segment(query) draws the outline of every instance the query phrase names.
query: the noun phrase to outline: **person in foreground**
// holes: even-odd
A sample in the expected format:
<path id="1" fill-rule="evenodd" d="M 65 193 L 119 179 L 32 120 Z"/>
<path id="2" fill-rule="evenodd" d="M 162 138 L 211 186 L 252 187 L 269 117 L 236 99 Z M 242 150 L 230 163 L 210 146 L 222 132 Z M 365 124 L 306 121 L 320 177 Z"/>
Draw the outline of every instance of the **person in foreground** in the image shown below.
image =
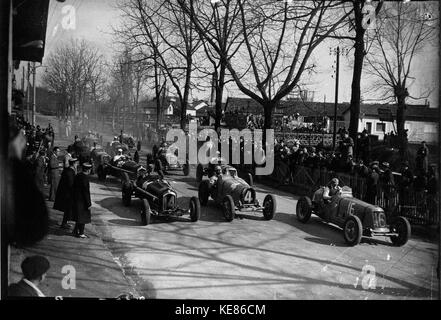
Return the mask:
<path id="1" fill-rule="evenodd" d="M 36 256 L 31 256 L 24 259 L 21 265 L 23 276 L 22 280 L 16 283 L 9 285 L 8 290 L 8 297 L 46 297 L 43 293 L 39 288 L 39 286 L 45 279 L 47 271 L 50 269 L 50 264 L 48 260 L 43 256 L 35 255 Z"/>

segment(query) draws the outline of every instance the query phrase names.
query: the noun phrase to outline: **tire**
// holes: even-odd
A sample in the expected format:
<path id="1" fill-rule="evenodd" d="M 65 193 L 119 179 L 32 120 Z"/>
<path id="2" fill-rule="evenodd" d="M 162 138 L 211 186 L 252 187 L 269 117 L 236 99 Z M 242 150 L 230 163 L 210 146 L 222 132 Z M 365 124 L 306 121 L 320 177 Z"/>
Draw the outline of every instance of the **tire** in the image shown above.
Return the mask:
<path id="1" fill-rule="evenodd" d="M 273 219 L 275 213 L 277 209 L 277 204 L 275 196 L 269 194 L 265 196 L 263 203 L 263 215 L 265 220 L 269 220 Z"/>
<path id="2" fill-rule="evenodd" d="M 195 222 L 199 220 L 200 218 L 201 211 L 199 199 L 196 197 L 192 197 L 190 200 L 189 209 L 190 207 L 190 218 L 192 222 Z"/>
<path id="3" fill-rule="evenodd" d="M 246 182 L 251 186 L 253 186 L 254 182 L 253 181 L 253 177 L 251 173 L 247 173 L 247 177 Z"/>
<path id="4" fill-rule="evenodd" d="M 202 206 L 206 206 L 208 202 L 209 196 L 209 181 L 207 180 L 200 182 L 198 193 L 198 196 L 200 203 Z"/>
<path id="5" fill-rule="evenodd" d="M 183 167 L 183 172 L 184 176 L 188 176 L 190 173 L 190 168 L 188 164 L 184 164 Z"/>
<path id="6" fill-rule="evenodd" d="M 296 215 L 298 220 L 303 223 L 307 223 L 309 220 L 311 216 L 312 212 L 312 203 L 310 198 L 306 196 L 302 196 L 298 201 L 296 207 Z"/>
<path id="7" fill-rule="evenodd" d="M 99 180 L 101 181 L 105 181 L 106 177 L 106 174 L 104 169 L 102 165 L 98 166 L 97 171 L 97 175 Z"/>
<path id="8" fill-rule="evenodd" d="M 131 203 L 132 196 L 133 190 L 131 183 L 124 181 L 122 185 L 122 201 L 124 206 L 129 207 Z"/>
<path id="9" fill-rule="evenodd" d="M 348 245 L 353 246 L 358 245 L 361 241 L 363 230 L 362 224 L 360 219 L 357 216 L 351 215 L 346 220 L 343 227 L 343 232 L 345 241 Z"/>
<path id="10" fill-rule="evenodd" d="M 222 203 L 224 216 L 226 220 L 226 221 L 231 222 L 235 217 L 235 205 L 232 196 L 228 195 L 226 196 L 225 196 Z"/>
<path id="11" fill-rule="evenodd" d="M 391 236 L 390 238 L 393 245 L 398 246 L 402 246 L 407 243 L 408 239 L 410 238 L 411 232 L 411 228 L 410 224 L 407 219 L 401 216 L 400 216 L 395 219 L 393 224 L 392 227 L 398 232 L 398 236 Z"/>
<path id="12" fill-rule="evenodd" d="M 197 182 L 201 182 L 203 177 L 203 166 L 200 164 L 198 164 L 196 171 L 196 178 Z"/>
<path id="13" fill-rule="evenodd" d="M 151 216 L 151 212 L 149 204 L 147 199 L 143 198 L 145 199 L 142 199 L 141 219 L 141 222 L 143 226 L 150 224 Z"/>

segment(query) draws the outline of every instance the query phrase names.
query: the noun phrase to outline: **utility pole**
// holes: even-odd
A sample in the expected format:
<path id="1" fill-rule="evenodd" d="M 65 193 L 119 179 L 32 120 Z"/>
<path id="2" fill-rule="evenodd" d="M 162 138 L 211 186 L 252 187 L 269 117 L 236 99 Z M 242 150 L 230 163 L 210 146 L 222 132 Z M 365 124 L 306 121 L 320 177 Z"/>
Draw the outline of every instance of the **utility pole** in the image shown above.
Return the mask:
<path id="1" fill-rule="evenodd" d="M 339 75 L 339 64 L 340 52 L 340 48 L 338 45 L 337 48 L 333 50 L 331 48 L 330 53 L 330 54 L 334 53 L 336 56 L 336 71 L 335 92 L 335 98 L 334 111 L 333 132 L 333 150 L 335 150 L 336 145 L 336 141 L 337 121 L 337 116 L 338 96 Z"/>

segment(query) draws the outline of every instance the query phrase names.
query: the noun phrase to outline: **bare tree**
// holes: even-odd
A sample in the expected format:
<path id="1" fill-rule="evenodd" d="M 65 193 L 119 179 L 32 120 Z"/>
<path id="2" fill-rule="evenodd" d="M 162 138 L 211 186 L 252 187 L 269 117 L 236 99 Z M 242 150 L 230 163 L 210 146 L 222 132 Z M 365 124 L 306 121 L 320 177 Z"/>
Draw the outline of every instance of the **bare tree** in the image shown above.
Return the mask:
<path id="1" fill-rule="evenodd" d="M 421 53 L 426 45 L 437 37 L 437 17 L 427 15 L 421 8 L 421 3 L 411 3 L 393 2 L 384 5 L 384 9 L 377 18 L 378 30 L 373 39 L 372 46 L 375 51 L 375 55 L 370 55 L 366 58 L 369 67 L 368 72 L 378 80 L 374 86 L 377 92 L 381 93 L 380 99 L 390 102 L 394 101 L 397 105 L 396 123 L 400 147 L 400 153 L 403 158 L 407 158 L 407 138 L 405 130 L 406 110 L 407 99 L 421 99 L 429 97 L 430 90 L 419 96 L 412 96 L 409 92 L 409 87 L 414 78 L 411 73 L 415 57 Z M 436 10 L 430 10 L 435 15 Z"/>
<path id="2" fill-rule="evenodd" d="M 102 60 L 102 56 L 97 49 L 83 40 L 70 40 L 61 46 L 52 54 L 47 59 L 45 63 L 48 67 L 43 77 L 43 85 L 63 96 L 63 108 L 62 113 L 65 115 L 74 115 L 77 111 L 81 117 L 84 112 L 84 103 L 87 95 L 91 93 L 90 85 L 100 76 L 99 66 Z"/>
<path id="3" fill-rule="evenodd" d="M 187 107 L 192 87 L 194 86 L 194 56 L 202 44 L 200 38 L 195 30 L 191 21 L 182 11 L 173 0 L 160 1 L 156 0 L 132 0 L 120 3 L 119 7 L 122 11 L 125 24 L 119 31 L 126 34 L 127 43 L 133 48 L 138 49 L 139 54 L 144 54 L 144 60 L 154 60 L 155 74 L 159 75 L 158 65 L 167 77 L 178 97 L 180 104 L 180 122 L 181 128 L 185 128 L 186 124 Z M 157 98 L 160 93 L 156 92 Z M 156 77 L 156 82 L 160 83 Z"/>
<path id="4" fill-rule="evenodd" d="M 255 1 L 245 0 L 235 0 L 239 12 L 236 22 L 240 26 L 242 38 L 245 44 L 243 49 L 233 56 L 226 56 L 224 51 L 219 48 L 214 39 L 205 38 L 221 58 L 227 61 L 226 65 L 237 86 L 243 93 L 256 101 L 264 107 L 265 128 L 271 128 L 272 113 L 279 101 L 290 93 L 299 83 L 302 73 L 306 70 L 312 70 L 314 65 L 308 63 L 310 57 L 316 47 L 325 39 L 350 15 L 342 11 L 340 1 L 299 1 L 287 2 L 259 0 Z"/>

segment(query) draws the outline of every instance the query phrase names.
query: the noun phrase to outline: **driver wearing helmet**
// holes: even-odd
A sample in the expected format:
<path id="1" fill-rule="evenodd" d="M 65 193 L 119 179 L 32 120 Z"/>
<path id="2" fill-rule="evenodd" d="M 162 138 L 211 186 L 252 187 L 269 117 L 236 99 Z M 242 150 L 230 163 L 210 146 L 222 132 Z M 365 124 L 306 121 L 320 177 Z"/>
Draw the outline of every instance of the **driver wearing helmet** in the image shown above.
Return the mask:
<path id="1" fill-rule="evenodd" d="M 209 182 L 211 186 L 215 185 L 217 181 L 219 176 L 222 174 L 222 170 L 220 165 L 216 165 L 214 168 L 214 170 L 213 175 L 209 178 Z"/>
<path id="2" fill-rule="evenodd" d="M 340 194 L 342 189 L 339 185 L 339 181 L 337 178 L 333 178 L 324 189 L 323 196 L 324 205 L 323 209 L 324 215 L 325 220 L 329 221 L 332 215 L 336 210 L 338 206 L 338 202 L 333 200 L 337 199 L 336 198 L 335 196 Z"/>

